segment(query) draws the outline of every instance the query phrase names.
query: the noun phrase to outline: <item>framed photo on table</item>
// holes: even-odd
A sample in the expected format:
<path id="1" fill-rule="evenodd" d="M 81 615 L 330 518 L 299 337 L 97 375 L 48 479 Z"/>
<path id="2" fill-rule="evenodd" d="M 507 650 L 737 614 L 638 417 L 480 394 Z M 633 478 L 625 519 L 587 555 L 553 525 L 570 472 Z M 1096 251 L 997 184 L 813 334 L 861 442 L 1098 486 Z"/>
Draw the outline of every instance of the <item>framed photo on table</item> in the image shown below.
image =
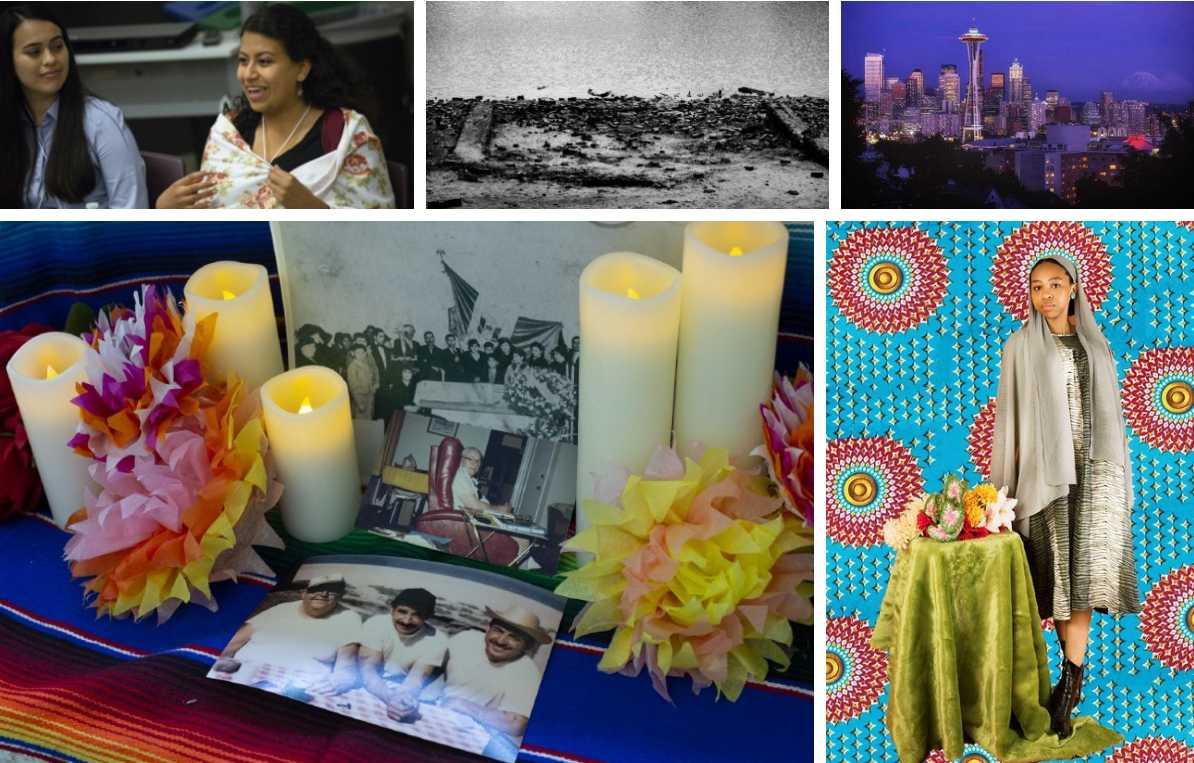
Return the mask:
<path id="1" fill-rule="evenodd" d="M 459 427 L 459 424 L 437 416 L 428 417 L 427 432 L 430 434 L 452 437 L 456 435 Z"/>
<path id="2" fill-rule="evenodd" d="M 208 678 L 243 684 L 372 724 L 502 761 L 515 761 L 563 613 L 565 599 L 539 588 L 486 571 L 410 559 L 366 556 L 313 557 L 296 571 L 290 586 L 273 591 L 238 630 L 208 674 Z"/>

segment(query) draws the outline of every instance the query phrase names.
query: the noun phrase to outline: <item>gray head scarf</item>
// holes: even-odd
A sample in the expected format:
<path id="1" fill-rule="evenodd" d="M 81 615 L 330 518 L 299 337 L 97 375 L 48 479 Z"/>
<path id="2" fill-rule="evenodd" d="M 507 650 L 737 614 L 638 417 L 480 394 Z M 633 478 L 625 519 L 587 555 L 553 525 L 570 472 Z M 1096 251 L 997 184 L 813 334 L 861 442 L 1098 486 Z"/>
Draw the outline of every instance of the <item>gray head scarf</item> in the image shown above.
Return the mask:
<path id="1" fill-rule="evenodd" d="M 996 418 L 990 479 L 998 487 L 1008 486 L 1009 494 L 1017 498 L 1017 530 L 1026 531 L 1026 519 L 1056 499 L 1068 494 L 1070 484 L 1076 483 L 1076 471 L 1062 362 L 1045 319 L 1031 304 L 1031 290 L 1025 290 L 1029 304 L 1029 319 L 1004 345 L 996 404 Z M 1067 258 L 1047 258 L 1063 267 L 1075 285 L 1074 310 L 1075 332 L 1088 357 L 1092 397 L 1090 458 L 1114 463 L 1124 468 L 1127 494 L 1131 503 L 1130 474 L 1117 375 L 1110 347 L 1097 324 L 1073 264 Z"/>

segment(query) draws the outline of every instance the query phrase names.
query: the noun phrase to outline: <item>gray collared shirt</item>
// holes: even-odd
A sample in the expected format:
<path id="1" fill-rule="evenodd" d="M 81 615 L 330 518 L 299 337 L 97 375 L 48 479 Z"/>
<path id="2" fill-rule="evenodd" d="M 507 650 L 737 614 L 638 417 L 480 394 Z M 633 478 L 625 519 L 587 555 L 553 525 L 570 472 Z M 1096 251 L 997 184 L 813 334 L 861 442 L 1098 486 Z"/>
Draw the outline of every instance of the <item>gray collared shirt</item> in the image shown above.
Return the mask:
<path id="1" fill-rule="evenodd" d="M 148 208 L 148 196 L 145 165 L 133 136 L 127 125 L 119 108 L 103 100 L 87 96 L 85 103 L 84 131 L 96 173 L 96 185 L 81 203 L 71 203 L 51 196 L 45 186 L 46 163 L 52 149 L 59 105 L 57 99 L 47 112 L 39 126 L 29 125 L 29 139 L 33 147 L 34 163 L 26 188 L 25 198 L 26 208 L 85 208 L 91 204 L 101 208 Z"/>

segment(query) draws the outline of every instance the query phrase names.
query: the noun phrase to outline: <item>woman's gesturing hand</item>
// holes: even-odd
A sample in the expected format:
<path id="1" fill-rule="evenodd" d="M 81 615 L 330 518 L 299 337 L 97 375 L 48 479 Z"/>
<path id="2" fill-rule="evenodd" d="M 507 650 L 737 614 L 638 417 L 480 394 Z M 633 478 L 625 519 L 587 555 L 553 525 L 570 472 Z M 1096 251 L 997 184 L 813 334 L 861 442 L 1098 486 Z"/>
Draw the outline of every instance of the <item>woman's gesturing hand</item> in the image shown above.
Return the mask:
<path id="1" fill-rule="evenodd" d="M 329 207 L 316 196 L 304 185 L 292 175 L 275 166 L 270 171 L 268 182 L 269 187 L 282 207 L 290 209 L 325 209 Z"/>
<path id="2" fill-rule="evenodd" d="M 159 209 L 193 209 L 210 207 L 210 197 L 215 193 L 217 181 L 204 171 L 197 171 L 184 176 L 167 188 L 156 200 L 155 207 Z"/>

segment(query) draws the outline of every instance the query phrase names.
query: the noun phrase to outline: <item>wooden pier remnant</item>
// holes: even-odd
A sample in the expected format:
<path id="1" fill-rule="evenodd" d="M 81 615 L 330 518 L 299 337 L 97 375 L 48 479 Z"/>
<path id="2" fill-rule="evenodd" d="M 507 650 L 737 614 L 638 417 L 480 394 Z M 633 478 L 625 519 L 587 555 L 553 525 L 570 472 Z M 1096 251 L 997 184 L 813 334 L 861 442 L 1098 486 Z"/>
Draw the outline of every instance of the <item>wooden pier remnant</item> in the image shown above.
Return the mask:
<path id="1" fill-rule="evenodd" d="M 488 101 L 479 101 L 470 111 L 465 120 L 453 152 L 457 159 L 467 162 L 481 162 L 485 160 L 486 152 L 492 128 L 494 113 L 493 103 Z"/>
<path id="2" fill-rule="evenodd" d="M 790 137 L 797 147 L 809 158 L 827 167 L 829 163 L 828 137 L 819 137 L 807 124 L 807 123 L 784 103 L 772 100 L 767 102 L 768 110 L 784 132 Z"/>

